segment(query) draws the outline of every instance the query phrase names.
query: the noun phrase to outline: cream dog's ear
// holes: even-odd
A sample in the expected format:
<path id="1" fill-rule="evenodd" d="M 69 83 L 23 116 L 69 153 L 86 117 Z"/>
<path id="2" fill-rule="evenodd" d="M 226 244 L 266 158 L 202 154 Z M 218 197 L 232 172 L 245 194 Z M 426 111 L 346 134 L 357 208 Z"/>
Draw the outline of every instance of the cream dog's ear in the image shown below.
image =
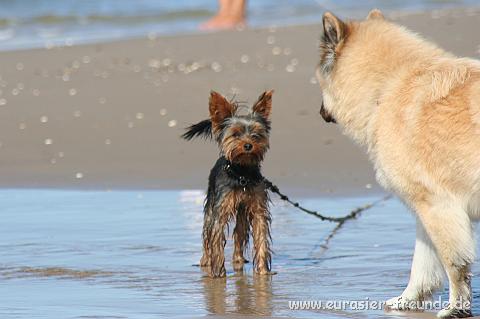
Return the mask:
<path id="1" fill-rule="evenodd" d="M 333 14 L 329 12 L 325 12 L 323 16 L 323 23 L 324 33 L 325 39 L 329 42 L 334 46 L 335 46 L 340 42 L 346 37 L 346 24 L 340 19 Z"/>
<path id="2" fill-rule="evenodd" d="M 370 11 L 367 17 L 367 20 L 374 19 L 379 19 L 384 20 L 385 18 L 381 11 L 378 9 L 374 9 Z"/>

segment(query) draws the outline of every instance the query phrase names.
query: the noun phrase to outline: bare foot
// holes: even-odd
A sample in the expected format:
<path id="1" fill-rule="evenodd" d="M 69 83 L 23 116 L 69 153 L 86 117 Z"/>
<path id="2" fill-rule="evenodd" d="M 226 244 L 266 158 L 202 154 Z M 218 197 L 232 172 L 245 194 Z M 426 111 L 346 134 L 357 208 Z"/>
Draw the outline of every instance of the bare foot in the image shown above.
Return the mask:
<path id="1" fill-rule="evenodd" d="M 200 30 L 224 30 L 233 29 L 245 26 L 245 20 L 242 16 L 238 16 L 226 15 L 218 14 L 206 22 L 200 25 Z"/>

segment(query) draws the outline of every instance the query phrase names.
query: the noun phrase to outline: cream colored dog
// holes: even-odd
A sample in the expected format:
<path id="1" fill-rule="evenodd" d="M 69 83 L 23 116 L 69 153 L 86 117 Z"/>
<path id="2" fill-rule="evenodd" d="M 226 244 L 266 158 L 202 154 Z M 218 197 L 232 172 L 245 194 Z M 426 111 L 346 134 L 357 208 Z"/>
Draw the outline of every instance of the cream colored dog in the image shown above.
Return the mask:
<path id="1" fill-rule="evenodd" d="M 441 318 L 471 317 L 471 277 L 470 268 L 475 256 L 475 247 L 472 221 L 480 216 L 480 62 L 472 59 L 459 58 L 422 39 L 402 26 L 386 21 L 380 11 L 374 9 L 364 21 L 343 22 L 331 13 L 325 13 L 323 19 L 324 34 L 320 44 L 320 60 L 317 70 L 317 76 L 323 95 L 322 115 L 326 121 L 338 123 L 347 135 L 360 144 L 365 146 L 374 165 L 379 183 L 399 195 L 417 215 L 417 237 L 410 278 L 407 288 L 401 295 L 387 301 L 387 308 L 399 310 L 418 310 L 441 284 L 446 272 L 449 282 L 449 306 L 438 313 Z"/>

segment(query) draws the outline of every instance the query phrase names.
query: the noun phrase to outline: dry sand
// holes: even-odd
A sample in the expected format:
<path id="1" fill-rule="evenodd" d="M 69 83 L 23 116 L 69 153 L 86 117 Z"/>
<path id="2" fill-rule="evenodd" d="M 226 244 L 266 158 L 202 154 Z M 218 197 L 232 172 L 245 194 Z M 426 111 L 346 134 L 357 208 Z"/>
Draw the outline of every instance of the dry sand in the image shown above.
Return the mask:
<path id="1" fill-rule="evenodd" d="M 322 96 L 314 79 L 320 25 L 284 28 L 136 39 L 110 43 L 0 53 L 0 187 L 20 187 L 89 188 L 201 189 L 205 187 L 208 172 L 218 154 L 217 147 L 208 141 L 185 142 L 179 138 L 183 128 L 189 124 L 207 117 L 209 91 L 213 89 L 250 103 L 264 90 L 275 88 L 271 148 L 264 164 L 264 174 L 284 189 L 317 195 L 378 192 L 372 168 L 363 151 L 342 135 L 335 125 L 324 123 L 318 113 Z M 480 24 L 479 10 L 457 10 L 402 16 L 395 19 L 458 55 L 478 57 L 478 28 Z"/>

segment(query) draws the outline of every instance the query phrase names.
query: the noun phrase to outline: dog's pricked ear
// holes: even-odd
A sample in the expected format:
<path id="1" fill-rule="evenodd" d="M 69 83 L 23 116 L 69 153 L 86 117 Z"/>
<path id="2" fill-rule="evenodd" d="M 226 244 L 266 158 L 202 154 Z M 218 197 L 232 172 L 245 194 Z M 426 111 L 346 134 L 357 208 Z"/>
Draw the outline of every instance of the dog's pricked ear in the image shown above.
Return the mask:
<path id="1" fill-rule="evenodd" d="M 350 25 L 345 23 L 330 12 L 326 12 L 323 16 L 323 34 L 319 43 L 320 55 L 320 60 L 319 67 L 323 74 L 328 74 L 333 70 L 336 60 L 339 55 L 344 42 L 350 33 Z"/>
<path id="2" fill-rule="evenodd" d="M 378 9 L 374 9 L 370 11 L 367 17 L 367 20 L 375 19 L 379 19 L 384 20 L 385 18 L 382 12 Z"/>
<path id="3" fill-rule="evenodd" d="M 325 39 L 334 45 L 338 44 L 341 41 L 346 37 L 346 27 L 345 23 L 330 12 L 325 12 L 323 16 L 323 24 Z"/>
<path id="4" fill-rule="evenodd" d="M 268 90 L 270 91 L 266 91 L 261 95 L 259 96 L 258 100 L 254 105 L 252 109 L 254 113 L 258 114 L 267 120 L 270 115 L 272 106 L 272 97 L 274 90 Z"/>
<path id="5" fill-rule="evenodd" d="M 224 121 L 226 119 L 233 116 L 235 112 L 235 106 L 231 103 L 224 97 L 220 94 L 212 90 L 209 101 L 209 109 L 212 127 L 216 133 L 220 126 Z"/>

